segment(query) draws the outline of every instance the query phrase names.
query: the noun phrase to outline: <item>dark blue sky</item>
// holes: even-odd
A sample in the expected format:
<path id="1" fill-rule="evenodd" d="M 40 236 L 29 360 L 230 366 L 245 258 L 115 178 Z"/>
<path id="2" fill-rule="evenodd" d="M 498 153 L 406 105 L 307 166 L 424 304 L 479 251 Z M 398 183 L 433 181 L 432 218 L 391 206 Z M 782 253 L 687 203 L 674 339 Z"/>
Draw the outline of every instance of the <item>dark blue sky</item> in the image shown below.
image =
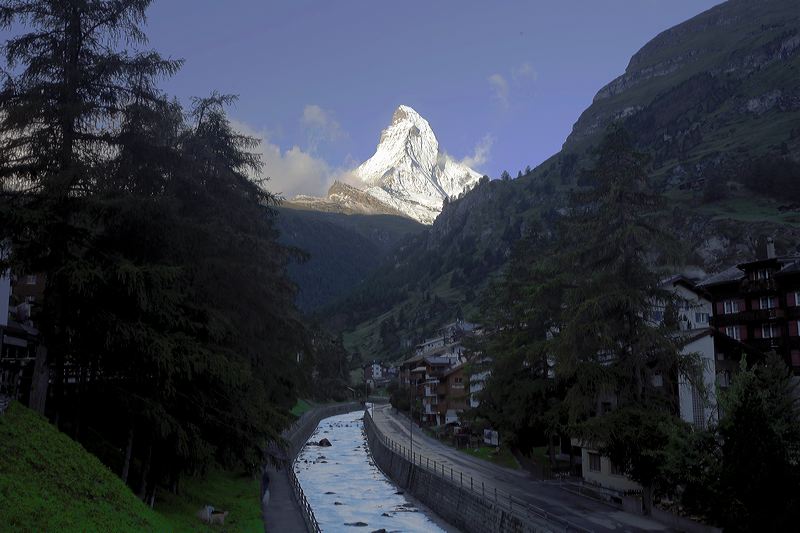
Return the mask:
<path id="1" fill-rule="evenodd" d="M 658 33 L 717 4 L 719 0 L 644 0 L 422 1 L 384 2 L 372 0 L 311 1 L 293 0 L 154 0 L 147 26 L 151 46 L 163 54 L 186 59 L 184 70 L 163 85 L 167 91 L 182 98 L 217 91 L 241 95 L 231 113 L 246 129 L 263 136 L 267 174 L 273 177 L 273 189 L 288 195 L 323 192 L 333 175 L 369 158 L 396 105 L 409 104 L 429 120 L 443 148 L 456 158 L 469 158 L 477 170 L 495 177 L 505 168 L 512 172 L 537 164 L 559 150 L 577 117 L 590 103 L 597 90 L 623 72 L 631 55 Z"/>

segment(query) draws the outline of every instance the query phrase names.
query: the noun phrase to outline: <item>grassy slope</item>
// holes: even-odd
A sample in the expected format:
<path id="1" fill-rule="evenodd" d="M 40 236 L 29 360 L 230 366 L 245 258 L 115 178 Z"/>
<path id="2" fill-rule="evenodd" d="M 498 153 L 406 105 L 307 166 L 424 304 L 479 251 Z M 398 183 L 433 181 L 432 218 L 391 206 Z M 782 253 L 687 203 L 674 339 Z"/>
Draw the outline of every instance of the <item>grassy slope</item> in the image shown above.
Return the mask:
<path id="1" fill-rule="evenodd" d="M 156 508 L 169 524 L 169 530 L 178 533 L 210 532 L 219 531 L 249 533 L 260 533 L 264 531 L 259 498 L 260 492 L 259 481 L 248 474 L 212 470 L 203 479 L 193 478 L 182 480 L 179 496 L 163 491 L 157 494 Z M 229 512 L 224 526 L 206 526 L 197 520 L 196 513 L 207 504 Z"/>
<path id="2" fill-rule="evenodd" d="M 1 530 L 20 531 L 172 531 L 167 521 L 142 503 L 114 473 L 65 434 L 61 433 L 43 418 L 15 402 L 0 419 L 0 513 L 2 520 Z"/>

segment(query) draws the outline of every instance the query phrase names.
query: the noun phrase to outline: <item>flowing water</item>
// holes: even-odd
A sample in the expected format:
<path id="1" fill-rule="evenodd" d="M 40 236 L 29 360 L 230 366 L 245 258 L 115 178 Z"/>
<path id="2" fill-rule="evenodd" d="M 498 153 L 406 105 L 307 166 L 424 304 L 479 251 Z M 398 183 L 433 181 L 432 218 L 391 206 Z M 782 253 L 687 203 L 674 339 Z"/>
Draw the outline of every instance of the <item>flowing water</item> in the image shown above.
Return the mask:
<path id="1" fill-rule="evenodd" d="M 369 453 L 363 426 L 363 412 L 359 411 L 332 417 L 322 420 L 308 442 L 315 443 L 326 437 L 330 442 L 332 447 L 306 445 L 297 457 L 294 467 L 297 477 L 323 531 L 372 531 L 384 529 L 388 532 L 445 532 L 400 491 L 375 465 Z"/>

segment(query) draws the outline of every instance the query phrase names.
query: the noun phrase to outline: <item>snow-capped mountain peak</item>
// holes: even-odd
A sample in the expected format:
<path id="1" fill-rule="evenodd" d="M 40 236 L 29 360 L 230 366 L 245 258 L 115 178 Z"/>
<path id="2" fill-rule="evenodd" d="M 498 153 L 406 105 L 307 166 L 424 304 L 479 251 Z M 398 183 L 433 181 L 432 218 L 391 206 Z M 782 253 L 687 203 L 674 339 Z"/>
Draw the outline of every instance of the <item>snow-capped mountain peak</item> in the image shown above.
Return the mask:
<path id="1" fill-rule="evenodd" d="M 362 182 L 366 192 L 384 203 L 425 224 L 431 224 L 441 211 L 444 198 L 457 196 L 477 183 L 481 175 L 468 167 L 454 160 L 440 149 L 438 141 L 428 122 L 411 107 L 402 105 L 394 112 L 391 123 L 382 133 L 374 155 L 355 170 L 355 174 Z"/>

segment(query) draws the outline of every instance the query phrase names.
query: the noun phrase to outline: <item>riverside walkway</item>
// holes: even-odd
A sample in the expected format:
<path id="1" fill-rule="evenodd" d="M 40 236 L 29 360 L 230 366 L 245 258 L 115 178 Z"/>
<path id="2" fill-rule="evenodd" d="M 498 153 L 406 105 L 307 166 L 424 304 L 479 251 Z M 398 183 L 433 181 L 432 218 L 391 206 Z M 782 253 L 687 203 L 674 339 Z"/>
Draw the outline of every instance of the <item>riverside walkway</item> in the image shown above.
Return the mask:
<path id="1" fill-rule="evenodd" d="M 284 467 L 279 470 L 272 466 L 267 466 L 266 473 L 269 477 L 269 488 L 270 494 L 268 503 L 264 506 L 263 515 L 266 533 L 295 532 L 307 531 L 307 527 L 300 506 L 297 501 L 291 484 Z"/>
<path id="2" fill-rule="evenodd" d="M 560 487 L 561 481 L 536 481 L 526 472 L 501 467 L 456 450 L 426 435 L 415 426 L 413 437 L 413 453 L 444 468 L 445 472 L 451 468 L 459 474 L 463 473 L 465 480 L 469 476 L 472 482 L 490 495 L 496 489 L 503 493 L 512 495 L 515 499 L 545 510 L 550 514 L 586 530 L 602 532 L 669 531 L 668 527 L 651 519 L 622 511 L 609 505 L 568 492 Z M 375 425 L 380 433 L 407 448 L 409 444 L 409 419 L 396 414 L 391 406 L 376 406 L 372 412 Z"/>
<path id="3" fill-rule="evenodd" d="M 296 479 L 292 471 L 294 460 L 321 420 L 327 417 L 360 409 L 360 404 L 356 402 L 348 402 L 318 406 L 304 414 L 282 434 L 288 445 L 283 463 L 279 468 L 269 464 L 264 466 L 264 473 L 268 480 L 269 499 L 265 501 L 262 493 L 262 515 L 266 533 L 316 531 L 313 511 L 307 503 L 299 485 L 295 485 Z"/>

